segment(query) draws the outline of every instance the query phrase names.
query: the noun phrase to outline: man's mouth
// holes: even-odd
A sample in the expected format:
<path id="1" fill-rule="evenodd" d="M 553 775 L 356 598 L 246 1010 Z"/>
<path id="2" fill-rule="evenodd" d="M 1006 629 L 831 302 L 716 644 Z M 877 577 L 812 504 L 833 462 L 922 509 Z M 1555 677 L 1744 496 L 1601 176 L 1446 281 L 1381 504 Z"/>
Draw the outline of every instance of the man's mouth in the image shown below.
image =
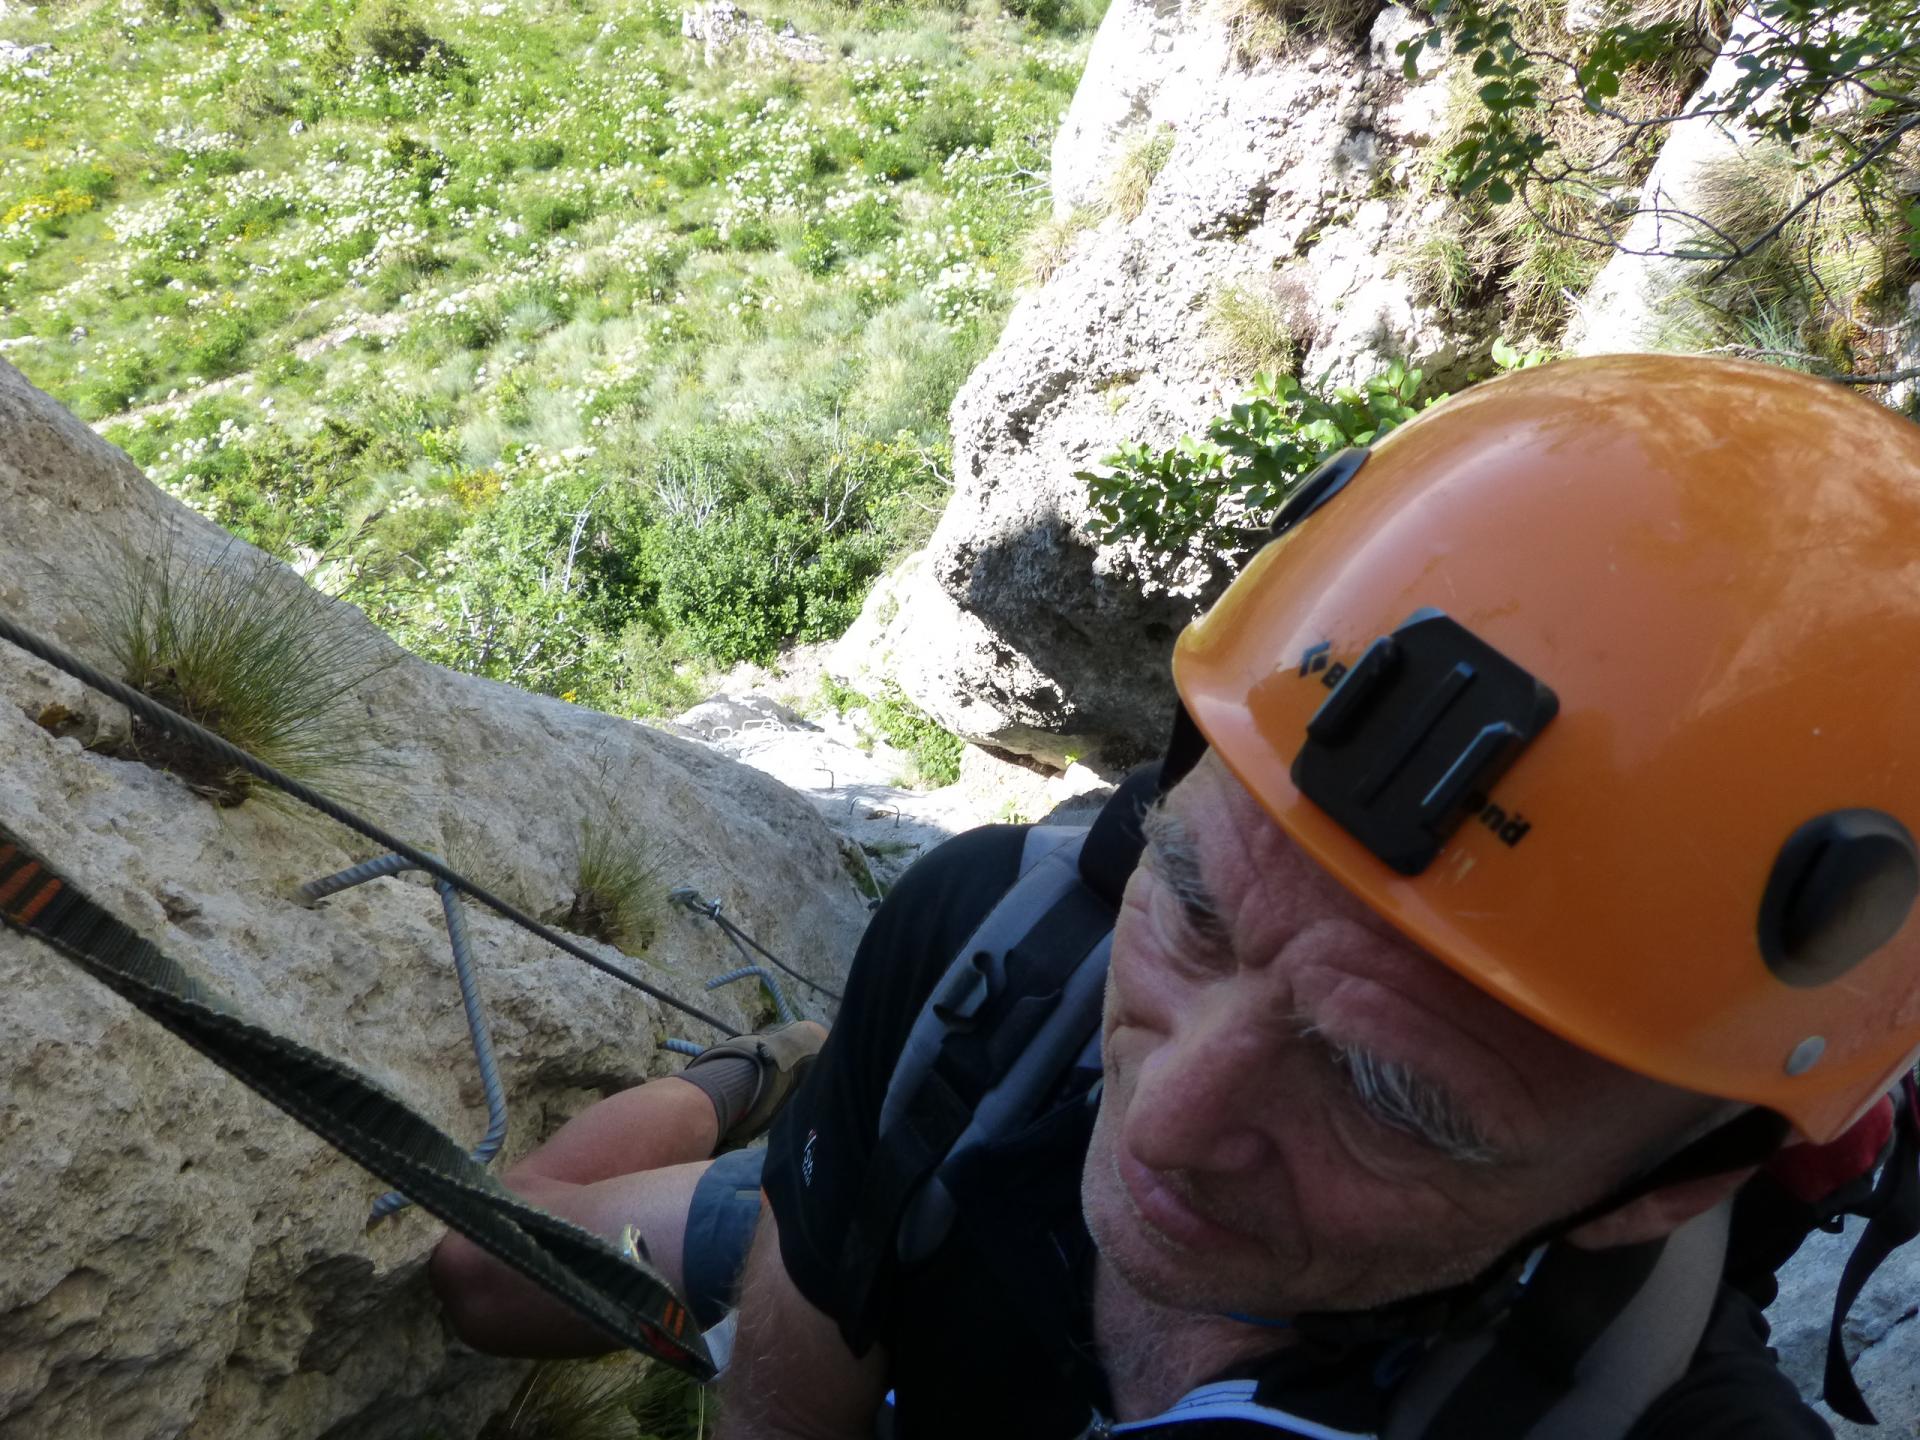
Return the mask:
<path id="1" fill-rule="evenodd" d="M 1117 1145 L 1114 1150 L 1115 1168 L 1130 1209 L 1147 1230 L 1171 1246 L 1190 1251 L 1213 1250 L 1246 1242 L 1248 1236 L 1214 1221 L 1195 1207 L 1169 1178 L 1135 1160 Z"/>

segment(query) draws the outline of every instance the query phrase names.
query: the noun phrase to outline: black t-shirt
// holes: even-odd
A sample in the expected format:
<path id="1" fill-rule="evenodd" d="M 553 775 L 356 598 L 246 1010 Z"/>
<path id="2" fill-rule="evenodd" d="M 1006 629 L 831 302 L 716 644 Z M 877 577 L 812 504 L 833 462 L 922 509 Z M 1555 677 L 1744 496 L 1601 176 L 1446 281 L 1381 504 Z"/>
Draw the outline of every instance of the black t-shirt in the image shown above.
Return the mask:
<path id="1" fill-rule="evenodd" d="M 1094 1252 L 1079 1212 L 1079 1173 L 1092 1119 L 1088 1105 L 1072 1093 L 1025 1132 L 994 1147 L 953 1183 L 963 1216 L 954 1240 L 917 1267 L 891 1263 L 878 1277 L 878 1338 L 888 1353 L 899 1440 L 1074 1436 L 1088 1423 L 1090 1409 L 1113 1410 L 1092 1349 L 1086 1297 Z M 845 1327 L 850 1324 L 841 1253 L 875 1147 L 879 1112 L 901 1047 L 933 986 L 974 928 L 1016 878 L 1024 828 L 991 826 L 954 838 L 911 867 L 876 913 L 856 955 L 843 1005 L 823 1053 L 770 1135 L 763 1181 L 777 1222 L 783 1263 L 802 1295 Z M 1766 1348 L 1767 1323 L 1749 1300 L 1724 1287 L 1689 1373 L 1649 1410 L 1628 1440 L 1832 1440 L 1829 1428 L 1801 1402 Z M 1260 1398 L 1341 1430 L 1372 1431 L 1384 1415 L 1379 1352 L 1319 1352 L 1301 1345 L 1264 1365 Z"/>

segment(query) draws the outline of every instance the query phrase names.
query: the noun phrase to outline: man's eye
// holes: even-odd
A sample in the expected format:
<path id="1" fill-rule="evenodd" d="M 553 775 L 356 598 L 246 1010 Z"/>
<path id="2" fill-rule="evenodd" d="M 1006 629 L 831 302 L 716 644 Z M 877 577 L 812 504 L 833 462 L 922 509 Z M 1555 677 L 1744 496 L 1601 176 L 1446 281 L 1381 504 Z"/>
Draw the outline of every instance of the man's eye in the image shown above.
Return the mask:
<path id="1" fill-rule="evenodd" d="M 1222 956 L 1222 948 L 1205 933 L 1204 926 L 1170 889 L 1163 887 L 1155 897 L 1152 910 L 1161 948 L 1180 973 L 1192 976 L 1203 976 L 1218 972 Z"/>

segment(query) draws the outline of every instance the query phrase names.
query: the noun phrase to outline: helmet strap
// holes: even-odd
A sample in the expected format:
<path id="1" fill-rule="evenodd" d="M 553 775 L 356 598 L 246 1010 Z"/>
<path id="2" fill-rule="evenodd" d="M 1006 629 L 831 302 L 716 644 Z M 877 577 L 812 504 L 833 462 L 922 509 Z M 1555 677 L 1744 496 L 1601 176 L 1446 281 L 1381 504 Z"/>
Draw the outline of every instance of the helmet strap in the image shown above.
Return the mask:
<path id="1" fill-rule="evenodd" d="M 1182 702 L 1177 699 L 1171 731 L 1160 765 L 1156 786 L 1159 795 L 1166 795 L 1195 768 L 1208 749 L 1208 742 Z"/>
<path id="2" fill-rule="evenodd" d="M 1777 1151 L 1790 1133 L 1790 1122 L 1774 1112 L 1754 1107 L 1714 1128 L 1586 1206 L 1523 1237 L 1474 1278 L 1456 1286 L 1408 1297 L 1365 1312 L 1314 1312 L 1295 1317 L 1296 1329 L 1316 1339 L 1343 1344 L 1361 1344 L 1468 1331 L 1493 1321 L 1520 1292 L 1529 1259 L 1545 1247 L 1557 1244 L 1586 1224 L 1667 1186 L 1761 1165 Z"/>

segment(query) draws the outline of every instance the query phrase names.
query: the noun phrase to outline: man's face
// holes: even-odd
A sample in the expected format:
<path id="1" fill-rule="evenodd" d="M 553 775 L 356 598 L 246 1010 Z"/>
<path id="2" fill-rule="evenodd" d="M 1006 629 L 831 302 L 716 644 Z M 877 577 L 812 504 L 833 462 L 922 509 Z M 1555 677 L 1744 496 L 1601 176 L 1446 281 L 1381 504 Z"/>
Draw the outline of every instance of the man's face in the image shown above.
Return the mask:
<path id="1" fill-rule="evenodd" d="M 1595 1201 L 1711 1113 L 1710 1101 L 1621 1070 L 1548 1034 L 1424 954 L 1335 883 L 1286 837 L 1212 756 L 1174 791 L 1150 826 L 1148 853 L 1128 886 L 1113 948 L 1104 1026 L 1105 1087 L 1082 1181 L 1085 1216 L 1105 1260 L 1141 1296 L 1186 1310 L 1274 1314 L 1364 1308 L 1471 1278 L 1530 1232 Z"/>

